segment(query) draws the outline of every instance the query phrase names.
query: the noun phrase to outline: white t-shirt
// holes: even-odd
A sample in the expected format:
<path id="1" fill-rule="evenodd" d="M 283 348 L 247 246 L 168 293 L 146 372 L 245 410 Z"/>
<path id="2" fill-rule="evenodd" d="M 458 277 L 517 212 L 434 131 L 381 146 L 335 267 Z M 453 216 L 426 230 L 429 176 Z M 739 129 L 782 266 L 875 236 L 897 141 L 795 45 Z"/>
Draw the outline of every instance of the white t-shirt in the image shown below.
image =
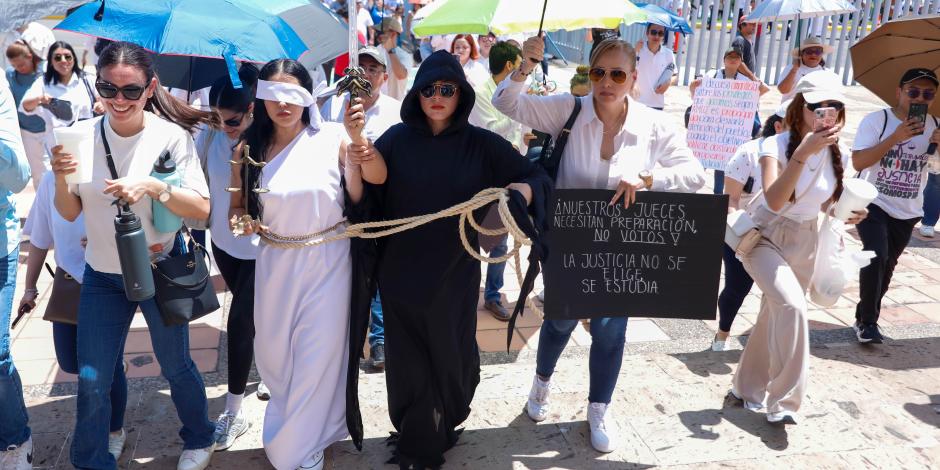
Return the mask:
<path id="1" fill-rule="evenodd" d="M 674 53 L 668 47 L 662 46 L 656 54 L 650 51 L 648 45 L 644 44 L 640 49 L 637 55 L 637 62 L 636 66 L 637 74 L 636 86 L 639 93 L 636 100 L 652 108 L 661 108 L 665 106 L 664 94 L 655 93 L 656 84 L 666 69 L 672 67 L 674 75 L 676 66 Z"/>
<path id="2" fill-rule="evenodd" d="M 760 153 L 760 146 L 763 139 L 758 137 L 758 139 L 750 140 L 739 146 L 733 156 L 727 161 L 725 170 L 725 176 L 741 183 L 746 184 L 748 178 L 753 178 L 752 194 L 757 193 L 761 188 L 760 166 L 758 161 Z"/>
<path id="3" fill-rule="evenodd" d="M 796 73 L 792 88 L 788 93 L 782 94 L 781 103 L 793 98 L 795 94 L 796 85 L 803 76 L 815 71 L 825 70 L 825 67 L 818 65 L 815 67 L 808 67 L 802 63 Z M 790 61 L 780 75 L 780 82 L 782 82 L 789 73 L 793 65 Z"/>
<path id="4" fill-rule="evenodd" d="M 489 80 L 491 76 L 489 73 L 487 68 L 485 68 L 477 61 L 470 59 L 463 67 L 466 78 L 473 88 L 476 88 L 484 84 L 486 80 Z"/>
<path id="5" fill-rule="evenodd" d="M 95 134 L 92 183 L 70 185 L 70 191 L 80 196 L 88 241 L 86 248 L 86 262 L 95 270 L 103 273 L 120 274 L 121 270 L 116 246 L 113 220 L 117 213 L 112 196 L 104 194 L 105 180 L 111 178 L 100 133 L 101 126 L 97 124 L 104 119 L 104 126 L 118 176 L 142 178 L 151 174 L 153 165 L 164 151 L 169 151 L 181 177 L 181 186 L 195 191 L 205 198 L 209 198 L 209 192 L 192 137 L 180 127 L 149 112 L 145 112 L 145 126 L 143 131 L 131 137 L 120 137 L 113 131 L 105 118 L 98 118 L 78 124 L 89 127 L 88 131 Z M 132 211 L 140 218 L 148 246 L 161 245 L 163 254 L 167 255 L 173 247 L 175 233 L 158 232 L 153 225 L 152 200 L 146 196 L 131 206 Z"/>
<path id="6" fill-rule="evenodd" d="M 705 76 L 710 78 L 725 79 L 724 69 L 713 69 L 708 72 Z M 746 81 L 751 80 L 739 72 L 737 72 L 733 80 Z"/>
<path id="7" fill-rule="evenodd" d="M 223 132 L 213 129 L 207 129 L 202 131 L 196 139 L 195 148 L 205 160 L 206 172 L 209 176 L 208 183 L 211 203 L 210 224 L 210 233 L 212 242 L 233 257 L 245 260 L 252 260 L 256 258 L 258 249 L 259 239 L 257 235 L 246 237 L 235 237 L 229 228 L 229 221 L 228 214 L 231 202 L 231 194 L 224 190 L 230 186 L 232 169 L 229 162 L 232 158 L 235 141 L 231 139 Z"/>
<path id="8" fill-rule="evenodd" d="M 799 221 L 810 220 L 818 217 L 822 204 L 832 197 L 836 184 L 836 177 L 832 163 L 830 150 L 827 148 L 809 157 L 804 164 L 804 168 L 799 177 L 795 189 L 795 195 L 798 199 L 795 204 L 788 202 L 780 212 L 786 210 L 785 217 Z M 768 156 L 776 158 L 784 170 L 788 164 L 786 153 L 791 132 L 787 131 L 770 138 L 765 139 L 761 144 L 760 154 L 761 158 Z M 840 144 L 843 167 L 846 171 L 850 171 L 847 166 L 849 164 L 850 152 L 848 148 Z M 824 172 L 818 178 L 814 177 L 817 171 Z M 809 187 L 815 178 L 816 181 L 812 188 Z"/>
<path id="9" fill-rule="evenodd" d="M 85 236 L 85 227 L 82 216 L 72 222 L 65 220 L 54 207 L 55 181 L 55 175 L 51 172 L 46 172 L 42 178 L 23 230 L 23 234 L 30 236 L 30 242 L 38 248 L 46 250 L 54 248 L 53 252 L 55 263 L 81 284 L 85 266 L 85 255 L 82 240 Z"/>
<path id="10" fill-rule="evenodd" d="M 395 47 L 390 54 L 384 47 L 379 49 L 385 54 L 385 60 L 388 65 L 386 69 L 388 74 L 388 78 L 382 88 L 382 94 L 400 101 L 403 100 L 407 92 L 407 85 L 408 79 L 407 75 L 404 79 L 398 79 L 393 72 L 393 66 L 390 57 L 393 53 L 408 71 L 412 65 L 412 59 L 401 47 Z"/>
<path id="11" fill-rule="evenodd" d="M 17 110 L 27 115 L 38 115 L 45 120 L 47 144 L 50 148 L 55 145 L 52 136 L 52 129 L 56 127 L 66 127 L 79 120 L 89 119 L 93 117 L 93 110 L 94 102 L 98 95 L 94 86 L 96 79 L 95 74 L 85 73 L 84 80 L 77 74 L 73 72 L 68 83 L 46 83 L 42 77 L 37 78 L 25 93 Z M 38 106 L 31 111 L 26 111 L 23 106 L 23 102 L 47 94 L 57 99 L 70 101 L 73 115 L 70 121 L 61 120 L 55 117 L 50 110 L 42 106 Z"/>
<path id="12" fill-rule="evenodd" d="M 374 25 L 373 20 L 369 11 L 362 7 L 360 7 L 357 12 L 357 31 L 367 38 L 368 38 L 368 29 Z"/>
<path id="13" fill-rule="evenodd" d="M 363 130 L 363 135 L 374 142 L 392 126 L 401 122 L 400 112 L 401 102 L 384 94 L 380 94 L 375 103 L 365 113 L 366 124 Z M 321 115 L 324 121 L 342 123 L 344 114 L 350 95 L 345 93 L 341 96 L 335 96 L 325 101 L 321 110 Z"/>
<path id="14" fill-rule="evenodd" d="M 922 135 L 916 136 L 891 148 L 878 163 L 862 171 L 860 177 L 874 184 L 878 190 L 878 195 L 874 203 L 892 217 L 898 219 L 911 219 L 923 216 L 923 192 L 928 180 L 928 156 L 929 137 L 937 127 L 935 117 L 928 116 L 925 123 L 925 130 Z M 875 146 L 893 133 L 901 122 L 891 110 L 873 112 L 864 117 L 859 125 L 852 150 L 863 150 Z"/>

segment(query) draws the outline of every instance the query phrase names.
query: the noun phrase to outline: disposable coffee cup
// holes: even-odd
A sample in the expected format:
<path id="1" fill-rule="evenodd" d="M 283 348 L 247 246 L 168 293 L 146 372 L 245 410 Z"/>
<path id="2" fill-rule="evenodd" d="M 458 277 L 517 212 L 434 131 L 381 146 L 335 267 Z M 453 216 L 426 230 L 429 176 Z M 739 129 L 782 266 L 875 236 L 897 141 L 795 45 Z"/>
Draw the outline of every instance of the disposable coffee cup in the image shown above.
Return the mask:
<path id="1" fill-rule="evenodd" d="M 87 127 L 60 127 L 53 129 L 54 137 L 57 145 L 61 145 L 63 148 L 62 152 L 72 154 L 78 164 L 74 172 L 65 176 L 66 183 L 71 184 L 79 184 L 90 183 L 92 180 L 92 176 L 94 149 L 94 129 Z"/>
<path id="2" fill-rule="evenodd" d="M 866 180 L 855 178 L 843 180 L 843 191 L 839 199 L 834 206 L 833 211 L 833 216 L 841 220 L 846 221 L 852 217 L 854 211 L 859 211 L 866 208 L 877 197 L 878 192 L 875 186 Z"/>

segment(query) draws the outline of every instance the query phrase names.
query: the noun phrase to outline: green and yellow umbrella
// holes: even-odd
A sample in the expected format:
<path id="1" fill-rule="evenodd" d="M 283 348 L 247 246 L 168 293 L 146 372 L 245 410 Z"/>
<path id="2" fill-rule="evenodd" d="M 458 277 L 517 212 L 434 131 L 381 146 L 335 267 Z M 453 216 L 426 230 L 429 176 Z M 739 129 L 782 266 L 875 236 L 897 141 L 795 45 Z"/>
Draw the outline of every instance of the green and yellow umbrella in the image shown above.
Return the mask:
<path id="1" fill-rule="evenodd" d="M 541 31 L 574 30 L 584 28 L 617 28 L 622 24 L 646 22 L 647 14 L 628 0 L 436 0 L 426 7 L 427 13 L 414 28 L 416 36 L 426 36 L 440 34 L 485 34 L 491 31 L 497 35 Z"/>

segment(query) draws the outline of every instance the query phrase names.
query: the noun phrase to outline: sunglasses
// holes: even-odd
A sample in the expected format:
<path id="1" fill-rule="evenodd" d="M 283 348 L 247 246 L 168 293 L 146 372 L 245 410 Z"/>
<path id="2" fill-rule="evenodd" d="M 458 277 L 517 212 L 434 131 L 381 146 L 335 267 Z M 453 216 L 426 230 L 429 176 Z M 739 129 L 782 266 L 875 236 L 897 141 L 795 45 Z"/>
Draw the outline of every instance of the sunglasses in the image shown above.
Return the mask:
<path id="1" fill-rule="evenodd" d="M 812 111 L 825 107 L 830 107 L 840 111 L 844 108 L 844 104 L 840 102 L 836 101 L 824 101 L 817 103 L 807 103 L 806 108 Z"/>
<path id="2" fill-rule="evenodd" d="M 222 121 L 222 124 L 227 127 L 234 128 L 240 126 L 244 118 L 244 114 L 243 114 L 237 118 L 234 118 Z"/>
<path id="3" fill-rule="evenodd" d="M 102 98 L 111 99 L 116 97 L 119 92 L 127 99 L 132 101 L 140 99 L 140 98 L 147 87 L 140 85 L 129 85 L 122 87 L 118 87 L 108 82 L 101 80 L 95 82 L 95 87 L 99 94 Z"/>
<path id="4" fill-rule="evenodd" d="M 458 90 L 457 85 L 451 84 L 433 84 L 425 87 L 420 90 L 421 95 L 426 98 L 432 98 L 439 89 L 440 96 L 444 98 L 449 98 L 454 96 Z"/>
<path id="5" fill-rule="evenodd" d="M 589 70 L 589 77 L 592 82 L 597 83 L 604 79 L 605 76 L 609 74 L 612 81 L 617 84 L 623 84 L 627 79 L 627 72 L 617 69 L 605 70 L 607 69 L 596 67 Z"/>
<path id="6" fill-rule="evenodd" d="M 936 95 L 936 90 L 922 90 L 918 88 L 912 87 L 905 91 L 906 95 L 911 99 L 916 99 L 923 95 L 924 100 L 931 101 Z"/>
<path id="7" fill-rule="evenodd" d="M 53 61 L 58 62 L 69 62 L 73 61 L 74 57 L 70 54 L 54 54 L 53 57 Z"/>
<path id="8" fill-rule="evenodd" d="M 802 51 L 803 54 L 814 56 L 818 56 L 823 54 L 823 48 L 819 47 L 813 47 L 811 48 L 807 48 Z"/>

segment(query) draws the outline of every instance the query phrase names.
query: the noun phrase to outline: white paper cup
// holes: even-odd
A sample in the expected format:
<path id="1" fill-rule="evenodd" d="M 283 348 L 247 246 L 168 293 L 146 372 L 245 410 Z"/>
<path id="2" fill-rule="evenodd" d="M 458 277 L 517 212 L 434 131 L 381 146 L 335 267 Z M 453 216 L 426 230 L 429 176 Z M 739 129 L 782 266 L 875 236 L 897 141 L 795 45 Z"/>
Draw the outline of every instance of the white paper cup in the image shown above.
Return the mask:
<path id="1" fill-rule="evenodd" d="M 833 212 L 833 216 L 841 220 L 845 221 L 853 216 L 853 211 L 858 211 L 866 208 L 877 197 L 878 192 L 875 186 L 868 181 L 856 178 L 843 180 L 843 191 L 838 202 L 834 205 Z"/>
<path id="2" fill-rule="evenodd" d="M 65 181 L 69 184 L 77 184 L 90 183 L 92 180 L 92 176 L 94 149 L 94 129 L 90 127 L 61 127 L 53 129 L 56 145 L 63 145 L 63 152 L 72 154 L 75 158 L 78 164 L 74 172 L 65 176 Z"/>

